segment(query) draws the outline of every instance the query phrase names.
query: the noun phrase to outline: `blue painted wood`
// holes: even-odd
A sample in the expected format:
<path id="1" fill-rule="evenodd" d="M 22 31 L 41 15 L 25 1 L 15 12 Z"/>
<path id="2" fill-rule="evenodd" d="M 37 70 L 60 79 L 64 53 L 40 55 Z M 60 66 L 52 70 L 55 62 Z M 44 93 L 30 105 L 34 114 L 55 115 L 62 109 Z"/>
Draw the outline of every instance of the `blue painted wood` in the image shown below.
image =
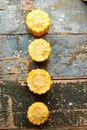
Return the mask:
<path id="1" fill-rule="evenodd" d="M 74 0 L 76 1 L 68 0 L 61 0 L 63 1 L 57 0 L 37 0 L 39 1 L 35 0 L 33 3 L 33 0 L 22 0 L 18 1 L 14 0 L 13 1 L 9 0 L 1 0 L 0 5 L 0 34 L 13 34 L 11 33 L 20 34 L 29 33 L 25 25 L 25 18 L 28 12 L 33 9 L 38 9 L 38 8 L 43 10 L 47 12 L 49 15 L 51 19 L 51 24 L 50 28 L 48 32 L 48 34 L 59 34 L 74 33 L 87 34 L 87 4 L 84 3 L 80 0 Z"/>
<path id="2" fill-rule="evenodd" d="M 0 129 L 7 130 L 18 129 L 22 130 L 27 129 L 32 130 L 36 129 L 57 130 L 87 130 L 87 4 L 80 0 L 0 0 L 0 86 L 1 100 L 0 98 L 1 103 L 0 108 L 1 108 Z M 51 24 L 47 34 L 41 37 L 50 42 L 52 50 L 50 57 L 47 61 L 39 64 L 31 60 L 27 52 L 27 48 L 29 43 L 34 39 L 35 39 L 28 31 L 25 24 L 25 18 L 28 12 L 34 9 L 38 9 L 38 8 L 43 10 L 47 12 L 51 19 Z M 25 80 L 28 72 L 35 68 L 39 68 L 37 67 L 45 69 L 49 72 L 52 77 L 52 81 L 53 83 L 50 91 L 44 95 L 39 96 L 34 94 L 29 91 Z M 36 101 L 41 101 L 45 103 L 49 107 L 50 113 L 50 117 L 46 123 L 38 127 L 33 125 L 29 123 L 26 117 L 26 113 L 28 106 Z"/>
<path id="3" fill-rule="evenodd" d="M 1 63 L 2 79 L 7 80 L 11 80 L 11 79 L 19 81 L 17 77 L 19 77 L 19 79 L 25 81 L 25 80 L 27 73 L 33 69 L 38 68 L 43 68 L 47 70 L 50 74 L 53 78 L 53 76 L 59 77 L 63 76 L 61 77 L 86 77 L 87 75 L 87 36 L 80 35 L 80 36 L 71 35 L 67 36 L 57 35 L 47 35 L 43 37 L 46 40 L 51 44 L 51 54 L 48 60 L 44 62 L 40 63 L 37 63 L 32 60 L 29 56 L 28 51 L 27 53 L 29 43 L 36 38 L 29 35 L 14 35 L 10 36 L 4 36 L 0 37 L 0 42 L 2 42 L 5 44 L 1 44 Z M 15 77 L 16 75 L 16 80 L 14 77 L 13 78 L 11 74 L 12 72 Z M 10 71 L 9 69 L 10 66 Z"/>

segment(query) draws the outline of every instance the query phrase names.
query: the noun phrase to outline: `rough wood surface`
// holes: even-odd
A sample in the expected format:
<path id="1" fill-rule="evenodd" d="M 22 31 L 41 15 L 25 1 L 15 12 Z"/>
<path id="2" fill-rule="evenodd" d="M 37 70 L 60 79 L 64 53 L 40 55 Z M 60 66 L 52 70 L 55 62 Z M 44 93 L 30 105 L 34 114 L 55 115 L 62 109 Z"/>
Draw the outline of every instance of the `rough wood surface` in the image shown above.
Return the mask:
<path id="1" fill-rule="evenodd" d="M 28 44 L 31 43 L 29 42 L 35 38 L 30 35 L 13 35 L 11 36 L 1 36 L 0 39 L 1 42 L 3 42 L 5 43 L 1 45 L 2 49 L 1 60 L 1 69 L 2 73 L 1 78 L 4 80 L 8 80 L 13 78 L 13 80 L 16 79 L 18 80 L 18 78 L 21 80 L 25 80 L 26 76 L 27 73 L 31 70 L 38 67 L 46 69 L 50 74 L 52 76 L 57 76 L 57 77 L 61 76 L 66 77 L 64 76 L 79 77 L 86 77 L 87 75 L 87 36 L 72 36 L 74 35 L 69 36 L 53 35 L 55 36 L 48 35 L 43 37 L 49 42 L 50 42 L 51 46 L 52 49 L 50 59 L 42 63 L 37 63 L 31 60 L 27 52 Z M 15 79 L 14 77 L 15 75 Z"/>
<path id="2" fill-rule="evenodd" d="M 74 127 L 81 126 L 85 126 L 82 128 L 87 128 L 87 127 L 85 127 L 87 124 L 87 81 L 83 82 L 78 82 L 74 83 L 70 82 L 65 84 L 66 83 L 53 83 L 51 87 L 51 90 L 45 94 L 40 96 L 36 95 L 29 91 L 27 86 L 20 86 L 20 84 L 11 82 L 6 82 L 5 84 L 1 84 L 1 117 L 2 115 L 1 123 L 0 127 L 4 129 L 17 128 L 23 128 L 21 129 L 27 128 L 25 129 L 32 128 L 43 128 L 41 129 L 47 128 L 52 129 L 52 128 L 61 126 L 63 127 L 70 126 L 70 125 Z M 36 101 L 40 101 L 45 103 L 48 107 L 50 111 L 50 115 L 48 120 L 45 124 L 40 126 L 41 127 L 36 127 L 29 123 L 26 117 L 26 112 L 28 108 L 28 106 L 34 102 Z"/>
<path id="3" fill-rule="evenodd" d="M 11 129 L 20 130 L 32 130 L 36 129 L 57 130 L 87 130 L 87 4 L 81 0 L 0 0 L 0 130 L 13 130 Z M 35 38 L 27 31 L 25 23 L 25 18 L 28 12 L 32 10 L 37 8 L 41 9 L 47 12 L 51 19 L 51 24 L 47 34 L 41 37 L 50 42 L 52 50 L 50 58 L 45 62 L 39 64 L 31 60 L 27 52 L 27 47 L 30 42 Z M 50 73 L 53 83 L 50 91 L 43 95 L 39 96 L 34 94 L 28 90 L 25 79 L 29 71 L 37 67 L 46 69 Z M 41 101 L 45 103 L 48 107 L 50 111 L 50 115 L 48 121 L 44 124 L 38 127 L 33 125 L 27 120 L 26 115 L 27 110 L 28 106 L 36 101 Z"/>
<path id="4" fill-rule="evenodd" d="M 86 4 L 80 0 L 61 0 L 33 0 L 13 0 L 1 0 L 0 5 L 0 34 L 20 34 L 28 33 L 27 29 L 26 31 L 25 21 L 25 17 L 28 12 L 34 8 L 38 8 L 43 10 L 47 12 L 48 12 L 49 15 L 51 19 L 51 24 L 50 28 L 48 32 L 48 34 L 70 34 L 74 33 L 81 34 L 87 34 L 87 4 Z"/>

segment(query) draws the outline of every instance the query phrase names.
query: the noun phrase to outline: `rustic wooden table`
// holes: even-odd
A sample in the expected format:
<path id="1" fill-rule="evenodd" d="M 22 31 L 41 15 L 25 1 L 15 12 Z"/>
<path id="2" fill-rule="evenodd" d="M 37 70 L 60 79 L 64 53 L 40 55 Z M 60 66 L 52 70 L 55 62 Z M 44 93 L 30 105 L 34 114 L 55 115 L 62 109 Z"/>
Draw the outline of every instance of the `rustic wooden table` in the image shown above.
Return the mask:
<path id="1" fill-rule="evenodd" d="M 79 0 L 20 0 L 0 0 L 0 93 L 1 97 L 0 102 L 1 100 L 0 108 L 1 112 L 0 123 L 0 130 L 9 130 L 16 129 L 25 130 L 30 129 L 63 130 L 87 130 L 87 4 Z M 52 51 L 50 58 L 45 62 L 38 64 L 31 60 L 27 53 L 27 47 L 31 40 L 36 38 L 30 34 L 27 30 L 25 24 L 25 17 L 27 13 L 33 9 L 37 9 L 37 8 L 41 9 L 47 12 L 51 19 L 51 25 L 47 34 L 43 36 L 41 36 L 51 43 Z M 52 86 L 50 91 L 45 94 L 40 96 L 34 94 L 28 90 L 25 79 L 28 72 L 35 68 L 43 68 L 47 70 L 50 74 L 52 78 Z M 50 111 L 50 116 L 47 122 L 40 126 L 34 126 L 28 121 L 26 117 L 26 113 L 28 106 L 36 101 L 41 101 L 45 103 L 48 107 Z"/>

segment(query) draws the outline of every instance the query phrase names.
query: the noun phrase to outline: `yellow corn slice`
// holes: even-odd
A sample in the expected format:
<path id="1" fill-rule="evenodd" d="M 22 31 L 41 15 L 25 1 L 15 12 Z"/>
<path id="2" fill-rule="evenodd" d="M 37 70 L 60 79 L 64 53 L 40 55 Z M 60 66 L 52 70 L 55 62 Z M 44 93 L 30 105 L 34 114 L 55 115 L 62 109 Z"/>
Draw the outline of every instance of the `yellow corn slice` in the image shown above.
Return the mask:
<path id="1" fill-rule="evenodd" d="M 29 31 L 35 36 L 39 36 L 44 35 L 47 31 L 49 27 L 50 23 L 50 19 L 47 13 L 39 9 L 35 9 L 37 10 L 33 10 L 27 14 L 26 19 L 26 25 Z"/>
<path id="2" fill-rule="evenodd" d="M 43 94 L 47 92 L 49 89 L 50 91 L 51 83 L 51 78 L 49 74 L 46 70 L 42 69 L 35 69 L 30 72 L 28 74 L 27 79 L 26 77 L 28 88 L 29 86 L 30 91 L 32 91 L 37 94 Z"/>
<path id="3" fill-rule="evenodd" d="M 51 47 L 49 43 L 45 40 L 40 38 L 41 39 L 36 39 L 29 44 L 28 48 L 28 52 L 30 56 L 32 59 L 33 60 L 37 62 L 41 62 L 47 60 L 49 58 L 51 51 Z"/>
<path id="4" fill-rule="evenodd" d="M 36 102 L 34 103 L 30 106 L 29 107 L 27 113 L 27 117 L 31 123 L 33 123 L 35 125 L 39 125 L 43 123 L 47 120 L 49 115 L 49 111 L 47 107 L 44 103 L 40 102 Z"/>

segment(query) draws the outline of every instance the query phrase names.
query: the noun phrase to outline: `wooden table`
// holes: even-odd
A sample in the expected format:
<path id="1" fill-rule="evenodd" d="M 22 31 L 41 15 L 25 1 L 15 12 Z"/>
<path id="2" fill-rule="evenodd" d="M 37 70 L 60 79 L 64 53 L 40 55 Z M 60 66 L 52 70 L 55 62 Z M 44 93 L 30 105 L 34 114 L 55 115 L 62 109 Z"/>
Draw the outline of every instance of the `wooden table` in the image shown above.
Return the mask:
<path id="1" fill-rule="evenodd" d="M 1 100 L 0 108 L 1 112 L 0 125 L 0 130 L 9 130 L 16 129 L 25 130 L 30 129 L 63 130 L 87 130 L 87 4 L 79 0 L 19 0 L 0 0 L 0 93 L 1 97 L 0 102 Z M 27 30 L 25 24 L 25 18 L 27 13 L 33 9 L 37 9 L 37 8 L 41 9 L 47 12 L 51 19 L 51 25 L 47 34 L 41 37 L 50 42 L 52 50 L 50 58 L 46 61 L 42 63 L 37 63 L 31 60 L 27 52 L 27 46 L 32 40 L 36 38 L 30 34 Z M 50 91 L 45 94 L 40 96 L 36 95 L 29 91 L 25 80 L 28 72 L 36 68 L 42 68 L 46 70 L 50 73 L 52 80 L 52 86 Z M 45 103 L 48 107 L 50 111 L 50 115 L 48 121 L 44 124 L 40 126 L 35 126 L 30 123 L 26 117 L 26 113 L 29 105 L 37 101 L 41 101 Z"/>

